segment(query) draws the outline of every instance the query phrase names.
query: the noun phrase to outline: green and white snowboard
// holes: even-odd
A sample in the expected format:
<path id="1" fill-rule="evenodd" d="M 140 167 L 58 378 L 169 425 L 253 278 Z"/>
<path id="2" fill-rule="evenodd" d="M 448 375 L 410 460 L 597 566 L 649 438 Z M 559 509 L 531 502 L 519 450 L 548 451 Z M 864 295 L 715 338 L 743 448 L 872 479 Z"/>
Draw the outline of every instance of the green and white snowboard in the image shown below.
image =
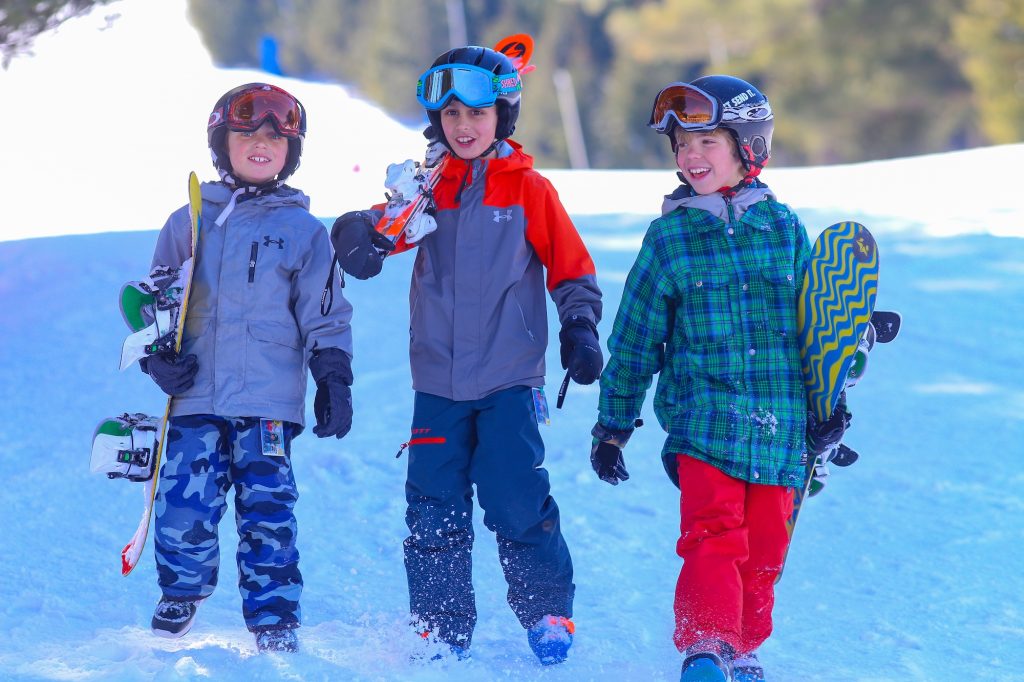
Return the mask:
<path id="1" fill-rule="evenodd" d="M 190 173 L 188 186 L 191 233 L 191 256 L 179 267 L 155 267 L 147 279 L 126 284 L 120 292 L 119 301 L 122 315 L 132 333 L 122 346 L 120 366 L 124 369 L 143 357 L 157 353 L 180 351 L 186 318 L 195 260 L 201 231 L 202 203 L 200 185 L 196 173 Z M 169 417 L 174 398 L 169 396 L 162 418 L 153 417 L 140 413 L 126 413 L 120 416 L 102 420 L 94 432 L 90 467 L 92 471 L 105 473 L 110 477 L 144 482 L 144 509 L 137 529 L 121 553 L 121 575 L 128 575 L 137 565 L 147 538 L 158 486 L 160 468 Z"/>

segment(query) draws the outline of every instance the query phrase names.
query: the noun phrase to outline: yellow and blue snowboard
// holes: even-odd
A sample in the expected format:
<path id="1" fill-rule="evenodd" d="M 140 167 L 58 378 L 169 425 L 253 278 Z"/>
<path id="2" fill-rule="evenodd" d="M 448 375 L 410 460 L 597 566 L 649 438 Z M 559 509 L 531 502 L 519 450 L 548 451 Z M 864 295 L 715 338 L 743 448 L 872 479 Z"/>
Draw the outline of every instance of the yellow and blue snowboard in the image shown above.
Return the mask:
<path id="1" fill-rule="evenodd" d="M 820 423 L 827 421 L 832 414 L 847 383 L 862 340 L 870 329 L 877 291 L 879 260 L 876 242 L 865 226 L 855 222 L 842 222 L 827 227 L 815 241 L 798 303 L 798 338 L 800 342 L 803 378 L 807 391 L 808 409 Z M 815 467 L 820 457 L 806 455 L 804 483 L 794 494 L 794 509 L 787 525 L 790 539 L 814 477 Z"/>

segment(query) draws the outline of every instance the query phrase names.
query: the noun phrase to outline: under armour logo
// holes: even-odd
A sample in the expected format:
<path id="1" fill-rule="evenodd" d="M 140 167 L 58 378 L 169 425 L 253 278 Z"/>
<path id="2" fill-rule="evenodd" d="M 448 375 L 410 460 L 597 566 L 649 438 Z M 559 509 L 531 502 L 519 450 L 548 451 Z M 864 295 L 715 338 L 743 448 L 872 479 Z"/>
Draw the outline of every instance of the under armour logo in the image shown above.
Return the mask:
<path id="1" fill-rule="evenodd" d="M 283 250 L 283 246 L 284 242 L 283 238 L 279 239 L 273 239 L 268 235 L 264 235 L 264 246 L 268 248 L 271 244 L 275 244 L 278 246 L 279 250 Z"/>
<path id="2" fill-rule="evenodd" d="M 512 222 L 512 209 L 507 209 L 504 214 L 499 210 L 494 210 L 493 222 L 499 223 L 503 220 L 507 222 Z"/>

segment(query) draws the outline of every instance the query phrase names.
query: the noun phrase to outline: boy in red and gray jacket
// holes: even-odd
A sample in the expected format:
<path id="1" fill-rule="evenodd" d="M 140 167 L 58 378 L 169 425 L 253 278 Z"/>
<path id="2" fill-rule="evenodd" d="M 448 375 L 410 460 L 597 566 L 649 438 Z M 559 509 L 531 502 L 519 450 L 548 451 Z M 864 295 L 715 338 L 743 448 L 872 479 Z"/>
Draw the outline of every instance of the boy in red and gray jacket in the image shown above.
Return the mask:
<path id="1" fill-rule="evenodd" d="M 594 264 L 550 183 L 532 168 L 532 158 L 510 139 L 519 113 L 521 79 L 508 57 L 489 48 L 470 46 L 447 51 L 420 77 L 417 94 L 431 121 L 434 134 L 450 152 L 434 190 L 437 228 L 414 245 L 400 238 L 395 253 L 418 246 L 410 293 L 410 357 L 415 401 L 406 489 L 409 535 L 404 544 L 412 616 L 425 637 L 435 638 L 461 658 L 467 656 L 477 616 L 471 577 L 473 484 L 477 487 L 486 526 L 496 534 L 501 563 L 508 585 L 508 602 L 528 634 L 528 642 L 543 664 L 563 662 L 572 641 L 573 568 L 543 463 L 544 447 L 537 424 L 546 422 L 547 408 L 543 392 L 547 338 L 546 290 L 555 303 L 562 327 L 560 335 L 562 364 L 577 383 L 593 384 L 604 365 L 596 330 L 603 309 Z M 344 271 L 361 280 L 379 273 L 383 261 L 376 247 L 391 247 L 374 230 L 380 211 L 362 211 L 345 214 L 333 225 L 332 240 Z"/>

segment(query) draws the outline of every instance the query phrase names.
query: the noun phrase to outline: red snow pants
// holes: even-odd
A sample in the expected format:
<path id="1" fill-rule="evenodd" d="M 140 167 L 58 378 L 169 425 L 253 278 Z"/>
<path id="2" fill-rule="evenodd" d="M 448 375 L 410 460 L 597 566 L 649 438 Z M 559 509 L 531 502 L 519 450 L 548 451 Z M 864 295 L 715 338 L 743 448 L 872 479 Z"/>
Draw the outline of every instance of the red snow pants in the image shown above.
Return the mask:
<path id="1" fill-rule="evenodd" d="M 676 588 L 674 606 L 676 623 L 673 641 L 680 651 L 704 639 L 717 639 L 726 642 L 741 654 L 756 650 L 771 634 L 775 581 L 782 565 L 788 540 L 785 524 L 792 510 L 793 492 L 791 488 L 748 483 L 725 474 L 713 466 L 685 455 L 677 455 L 677 463 L 681 496 L 681 534 L 677 544 L 677 553 L 683 561 Z"/>

